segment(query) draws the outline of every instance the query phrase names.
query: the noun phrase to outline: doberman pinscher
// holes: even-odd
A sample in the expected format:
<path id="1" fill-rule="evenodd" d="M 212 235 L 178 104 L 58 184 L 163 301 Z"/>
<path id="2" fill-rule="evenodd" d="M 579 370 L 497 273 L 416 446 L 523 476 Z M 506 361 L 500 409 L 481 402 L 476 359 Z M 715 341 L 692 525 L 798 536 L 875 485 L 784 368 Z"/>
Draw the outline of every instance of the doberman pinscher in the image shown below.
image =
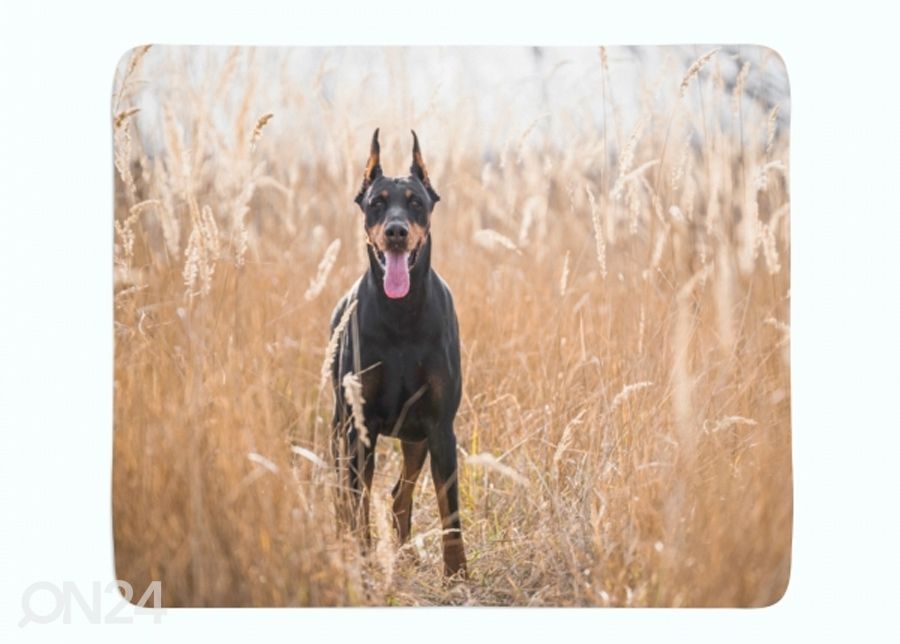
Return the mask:
<path id="1" fill-rule="evenodd" d="M 430 215 L 440 197 L 432 187 L 414 130 L 410 176 L 398 178 L 384 177 L 380 162 L 380 146 L 375 129 L 361 187 L 355 199 L 364 214 L 369 269 L 335 307 L 331 322 L 332 335 L 338 326 L 344 326 L 339 353 L 332 366 L 335 406 L 333 425 L 333 446 L 340 471 L 349 477 L 350 496 L 348 522 L 356 529 L 358 514 L 368 542 L 368 511 L 370 490 L 375 464 L 375 444 L 379 435 L 400 439 L 404 460 L 400 477 L 392 492 L 394 522 L 401 544 L 409 538 L 414 487 L 428 454 L 431 458 L 431 469 L 443 531 L 444 574 L 466 576 L 466 563 L 460 526 L 456 445 L 453 423 L 461 398 L 460 342 L 454 304 L 448 286 L 431 267 Z M 344 386 L 347 373 L 358 376 L 362 395 L 363 428 L 359 428 Z"/>

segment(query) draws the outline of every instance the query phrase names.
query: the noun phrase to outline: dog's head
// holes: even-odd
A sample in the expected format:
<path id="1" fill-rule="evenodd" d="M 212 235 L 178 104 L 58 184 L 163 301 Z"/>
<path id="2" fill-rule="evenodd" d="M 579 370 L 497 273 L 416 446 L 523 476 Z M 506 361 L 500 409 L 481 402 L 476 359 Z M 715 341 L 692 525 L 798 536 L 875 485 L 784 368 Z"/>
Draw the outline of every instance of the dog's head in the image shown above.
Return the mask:
<path id="1" fill-rule="evenodd" d="M 413 130 L 412 162 L 409 176 L 395 178 L 384 176 L 380 163 L 379 130 L 375 129 L 361 187 L 355 199 L 365 215 L 365 228 L 370 251 L 382 273 L 385 294 L 392 299 L 404 298 L 410 290 L 410 272 L 416 265 L 428 240 L 431 212 L 440 198 L 431 185 L 416 135 Z"/>

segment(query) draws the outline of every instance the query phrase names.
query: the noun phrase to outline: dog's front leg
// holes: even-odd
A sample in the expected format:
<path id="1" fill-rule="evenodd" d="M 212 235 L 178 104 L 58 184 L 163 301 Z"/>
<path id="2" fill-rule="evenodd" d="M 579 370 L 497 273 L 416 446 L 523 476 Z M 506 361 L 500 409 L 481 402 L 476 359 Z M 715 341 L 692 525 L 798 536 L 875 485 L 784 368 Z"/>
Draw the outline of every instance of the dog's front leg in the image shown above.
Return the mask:
<path id="1" fill-rule="evenodd" d="M 428 454 L 428 448 L 426 440 L 416 443 L 402 442 L 403 462 L 400 477 L 392 490 L 394 523 L 400 544 L 405 543 L 409 537 L 411 526 L 411 515 L 415 485 Z"/>
<path id="2" fill-rule="evenodd" d="M 346 421 L 342 424 L 336 418 L 332 436 L 332 448 L 338 479 L 347 483 L 338 488 L 336 501 L 338 522 L 338 526 L 358 534 L 360 526 L 366 545 L 370 544 L 371 538 L 369 527 L 369 500 L 375 465 L 375 443 L 377 436 L 370 436 L 371 445 L 367 447 L 357 438 L 356 430 Z"/>
<path id="3" fill-rule="evenodd" d="M 369 512 L 371 489 L 375 466 L 375 445 L 378 435 L 370 435 L 370 446 L 365 446 L 356 436 L 356 432 L 352 429 L 348 437 L 348 465 L 349 483 L 352 506 L 351 529 L 358 533 L 361 527 L 361 533 L 366 547 L 371 546 L 371 535 L 369 523 Z"/>
<path id="4" fill-rule="evenodd" d="M 442 541 L 444 566 L 444 574 L 448 576 L 459 575 L 464 578 L 468 576 L 461 529 L 458 494 L 458 472 L 456 452 L 456 441 L 451 422 L 440 427 L 430 435 L 428 440 L 432 474 L 443 531 Z"/>

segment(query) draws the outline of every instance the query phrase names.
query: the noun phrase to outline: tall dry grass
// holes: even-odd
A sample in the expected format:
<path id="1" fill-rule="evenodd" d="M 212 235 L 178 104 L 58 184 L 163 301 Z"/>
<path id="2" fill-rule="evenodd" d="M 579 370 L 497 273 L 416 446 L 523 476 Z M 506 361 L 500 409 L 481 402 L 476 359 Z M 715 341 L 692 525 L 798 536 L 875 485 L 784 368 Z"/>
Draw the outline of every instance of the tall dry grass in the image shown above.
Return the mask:
<path id="1" fill-rule="evenodd" d="M 442 96 L 436 71 L 433 92 L 418 98 L 404 69 L 417 52 L 391 49 L 379 77 L 355 77 L 336 52 L 141 48 L 125 56 L 117 71 L 113 105 L 115 168 L 115 410 L 113 500 L 117 575 L 140 589 L 159 578 L 166 605 L 262 605 L 437 604 L 655 606 L 766 605 L 780 598 L 789 577 L 792 503 L 790 441 L 788 136 L 786 98 L 773 105 L 764 88 L 780 61 L 765 49 L 666 50 L 651 74 L 629 50 L 590 51 L 591 101 L 557 107 L 513 132 L 498 125 L 524 105 L 502 104 L 490 123 L 481 121 L 471 95 Z M 382 126 L 386 173 L 406 172 L 409 127 L 417 127 L 440 202 L 433 216 L 434 265 L 454 290 L 463 344 L 464 397 L 455 426 L 461 455 L 461 507 L 472 580 L 448 587 L 441 580 L 438 513 L 427 467 L 415 495 L 412 542 L 398 551 L 391 532 L 389 492 L 400 470 L 399 444 L 380 441 L 372 511 L 375 544 L 368 556 L 335 529 L 332 499 L 336 481 L 327 461 L 331 393 L 319 386 L 330 308 L 364 268 L 360 214 L 352 202 L 372 128 Z M 289 62 L 308 55 L 323 61 L 314 74 L 296 77 Z M 616 74 L 633 76 L 631 97 L 624 96 Z M 382 81 L 397 100 L 377 100 L 375 86 Z"/>

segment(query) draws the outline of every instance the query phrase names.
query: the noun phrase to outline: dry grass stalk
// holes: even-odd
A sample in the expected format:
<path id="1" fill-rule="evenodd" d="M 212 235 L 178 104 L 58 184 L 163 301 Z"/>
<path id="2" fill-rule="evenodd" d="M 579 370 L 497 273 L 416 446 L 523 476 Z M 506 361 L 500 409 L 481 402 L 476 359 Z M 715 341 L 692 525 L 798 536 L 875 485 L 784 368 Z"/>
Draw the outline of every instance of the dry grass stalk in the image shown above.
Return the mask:
<path id="1" fill-rule="evenodd" d="M 264 128 L 274 115 L 271 113 L 267 113 L 260 117 L 257 121 L 250 135 L 250 141 L 251 149 L 255 147 L 261 135 Z"/>
<path id="2" fill-rule="evenodd" d="M 636 184 L 640 182 L 645 172 L 660 163 L 660 159 L 652 159 L 645 162 L 636 168 L 632 170 L 623 176 L 619 185 L 612 192 L 611 197 L 615 199 L 618 198 L 622 191 L 622 186 L 626 186 L 633 183 Z"/>
<path id="3" fill-rule="evenodd" d="M 350 405 L 352 412 L 352 419 L 353 425 L 357 432 L 358 440 L 365 446 L 370 446 L 363 410 L 365 402 L 362 393 L 362 387 L 359 375 L 349 371 L 344 377 L 342 383 L 345 398 Z"/>
<path id="4" fill-rule="evenodd" d="M 570 253 L 571 252 L 567 251 L 564 258 L 563 263 L 560 279 L 559 290 L 560 296 L 565 296 L 567 287 L 569 275 L 569 267 Z"/>
<path id="5" fill-rule="evenodd" d="M 132 153 L 132 142 L 129 124 L 131 118 L 138 112 L 140 108 L 130 108 L 117 113 L 114 118 L 114 165 L 126 187 L 128 198 L 132 203 L 136 198 L 136 186 L 131 169 Z"/>
<path id="6" fill-rule="evenodd" d="M 113 109 L 114 113 L 119 111 L 122 103 L 127 95 L 132 90 L 134 81 L 133 77 L 140 65 L 142 61 L 150 49 L 152 45 L 143 45 L 132 50 L 132 54 L 128 64 L 114 94 L 113 101 Z"/>
<path id="7" fill-rule="evenodd" d="M 487 249 L 492 250 L 499 247 L 521 254 L 521 252 L 514 242 L 503 234 L 491 229 L 482 229 L 475 232 L 472 239 L 481 246 Z"/>
<path id="8" fill-rule="evenodd" d="M 278 466 L 271 460 L 255 452 L 251 452 L 247 454 L 247 459 L 256 464 L 261 466 L 265 469 L 274 474 L 277 474 L 279 470 Z"/>
<path id="9" fill-rule="evenodd" d="M 718 331 L 719 345 L 723 354 L 728 355 L 734 350 L 735 334 L 734 311 L 734 297 L 735 279 L 732 264 L 732 254 L 729 248 L 724 244 L 720 243 L 717 249 L 717 255 L 715 265 L 715 296 L 716 326 Z"/>
<path id="10" fill-rule="evenodd" d="M 168 103 L 163 106 L 163 129 L 167 159 L 167 168 L 169 176 L 176 180 L 175 188 L 185 200 L 191 191 L 191 169 L 179 126 L 172 107 Z"/>
<path id="11" fill-rule="evenodd" d="M 691 65 L 682 80 L 679 89 L 680 96 L 683 98 L 692 80 L 697 77 L 702 69 L 707 63 L 711 59 L 720 51 L 720 48 L 714 48 L 701 56 Z"/>
<path id="12" fill-rule="evenodd" d="M 516 146 L 517 152 L 517 156 L 516 161 L 517 165 L 522 163 L 524 159 L 525 148 L 525 144 L 528 138 L 540 122 L 541 121 L 550 117 L 550 114 L 542 114 L 533 120 L 525 129 L 519 139 Z"/>
<path id="13" fill-rule="evenodd" d="M 324 254 L 322 259 L 319 263 L 316 276 L 310 280 L 310 284 L 304 295 L 305 301 L 311 301 L 317 297 L 321 293 L 324 288 L 330 273 L 337 259 L 341 245 L 340 239 L 335 239 L 329 245 Z"/>
<path id="14" fill-rule="evenodd" d="M 683 142 L 679 149 L 680 150 L 677 162 L 671 173 L 671 187 L 672 191 L 678 191 L 685 174 L 685 170 L 689 163 L 689 158 L 691 150 L 691 137 L 692 133 L 689 130 L 684 137 Z"/>
<path id="15" fill-rule="evenodd" d="M 759 242 L 763 250 L 763 255 L 769 274 L 773 275 L 778 273 L 781 269 L 780 258 L 778 253 L 776 236 L 772 226 L 767 224 L 759 223 Z"/>
<path id="16" fill-rule="evenodd" d="M 325 350 L 325 356 L 320 371 L 319 389 L 322 390 L 326 388 L 328 384 L 332 379 L 332 370 L 334 363 L 342 337 L 357 306 L 357 302 L 354 298 L 345 308 L 339 321 L 331 335 Z"/>
<path id="17" fill-rule="evenodd" d="M 114 262 L 118 268 L 126 270 L 130 268 L 133 260 L 135 238 L 135 233 L 132 226 L 137 219 L 138 213 L 136 212 L 121 221 L 114 221 L 114 227 L 116 235 L 119 241 L 114 254 Z"/>
<path id="18" fill-rule="evenodd" d="M 114 116 L 114 128 L 117 129 L 123 126 L 125 122 L 140 111 L 140 108 L 132 107 L 121 111 Z"/>
<path id="19" fill-rule="evenodd" d="M 649 124 L 651 116 L 649 112 L 644 112 L 636 122 L 629 137 L 628 141 L 619 159 L 619 174 L 610 194 L 616 200 L 620 197 L 628 175 L 634 162 L 637 146 L 640 141 L 644 131 Z"/>
<path id="20" fill-rule="evenodd" d="M 595 252 L 600 268 L 601 275 L 605 278 L 607 274 L 605 233 L 601 218 L 600 210 L 595 197 L 589 186 L 585 186 L 585 190 L 588 197 L 590 208 L 592 225 L 595 239 Z"/>
<path id="21" fill-rule="evenodd" d="M 208 295 L 211 291 L 216 262 L 219 257 L 219 234 L 217 224 L 210 207 L 206 204 L 198 213 L 196 203 L 192 202 L 190 207 L 192 215 L 192 227 L 185 253 L 185 262 L 183 270 L 183 277 L 187 295 L 190 299 L 195 295 Z"/>
<path id="22" fill-rule="evenodd" d="M 581 410 L 579 414 L 567 423 L 560 438 L 553 455 L 553 469 L 555 476 L 558 476 L 559 469 L 559 465 L 565 452 L 571 445 L 574 438 L 574 429 L 581 424 L 585 415 L 588 410 Z"/>
<path id="23" fill-rule="evenodd" d="M 626 385 L 614 398 L 608 412 L 610 416 L 634 393 L 643 389 L 653 386 L 653 383 L 649 381 L 643 381 Z"/>
<path id="24" fill-rule="evenodd" d="M 528 485 L 528 479 L 522 475 L 513 468 L 500 462 L 493 454 L 487 453 L 480 453 L 467 456 L 465 461 L 466 465 L 479 466 L 495 471 L 505 477 L 521 485 Z"/>
<path id="25" fill-rule="evenodd" d="M 775 140 L 777 125 L 777 120 L 779 109 L 779 105 L 775 105 L 770 111 L 767 120 L 767 136 L 765 150 L 766 159 L 771 156 L 772 151 Z"/>
<path id="26" fill-rule="evenodd" d="M 751 65 L 750 61 L 746 61 L 741 68 L 741 69 L 737 76 L 734 87 L 732 97 L 732 112 L 735 117 L 739 114 L 741 102 L 743 96 L 745 83 L 749 75 Z"/>
<path id="27" fill-rule="evenodd" d="M 680 445 L 680 455 L 687 466 L 696 458 L 697 434 L 697 426 L 694 405 L 695 379 L 692 367 L 691 350 L 695 319 L 691 301 L 698 286 L 704 283 L 709 272 L 708 265 L 691 277 L 679 290 L 676 297 L 676 311 L 672 349 L 672 363 L 670 375 L 674 393 L 672 397 L 677 439 Z"/>
<path id="28" fill-rule="evenodd" d="M 309 461 L 319 468 L 328 468 L 328 463 L 314 452 L 300 446 L 295 445 L 291 447 L 291 451 L 295 454 Z"/>
<path id="29" fill-rule="evenodd" d="M 708 426 L 705 425 L 704 430 L 708 433 L 714 434 L 724 430 L 726 430 L 739 425 L 744 425 L 752 427 L 757 426 L 757 422 L 752 419 L 739 416 L 727 416 L 713 424 Z"/>
<path id="30" fill-rule="evenodd" d="M 246 216 L 250 210 L 249 205 L 256 188 L 256 181 L 252 179 L 245 183 L 243 188 L 234 201 L 232 222 L 233 230 L 234 259 L 236 267 L 243 267 L 249 243 L 249 233 L 246 224 Z"/>
<path id="31" fill-rule="evenodd" d="M 136 214 L 140 214 L 144 209 L 152 207 L 157 208 L 161 207 L 161 202 L 157 199 L 148 199 L 135 204 L 129 209 L 130 214 L 134 215 Z"/>

